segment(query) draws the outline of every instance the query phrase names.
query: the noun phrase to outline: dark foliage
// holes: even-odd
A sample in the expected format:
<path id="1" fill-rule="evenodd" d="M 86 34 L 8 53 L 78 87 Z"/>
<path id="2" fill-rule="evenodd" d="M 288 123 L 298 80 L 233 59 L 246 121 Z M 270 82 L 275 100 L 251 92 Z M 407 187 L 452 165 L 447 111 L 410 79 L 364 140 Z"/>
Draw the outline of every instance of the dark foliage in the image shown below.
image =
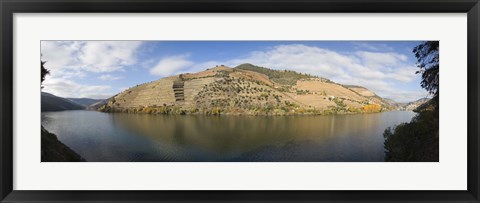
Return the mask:
<path id="1" fill-rule="evenodd" d="M 46 62 L 47 61 L 41 61 L 41 82 L 42 84 L 45 79 L 46 75 L 47 75 L 51 72 L 45 68 L 44 65 Z M 42 86 L 41 86 L 42 88 L 44 87 Z"/>
<path id="2" fill-rule="evenodd" d="M 86 160 L 83 158 L 74 151 L 64 144 L 57 139 L 56 135 L 49 132 L 41 125 L 41 162 L 82 162 Z M 42 111 L 50 108 L 46 103 L 49 103 L 48 100 L 61 100 L 60 104 L 61 102 L 68 105 L 58 105 L 51 108 L 64 108 L 69 105 L 78 106 L 81 110 L 83 107 L 74 103 L 70 104 L 67 99 L 60 98 L 50 94 L 42 92 L 42 96 L 41 100 L 42 104 Z M 41 61 L 41 84 L 45 79 L 45 75 L 49 74 L 49 70 L 44 67 L 45 61 Z M 43 88 L 43 86 L 40 87 Z"/>
<path id="3" fill-rule="evenodd" d="M 439 85 L 439 41 L 428 41 L 416 46 L 413 50 L 414 55 L 417 59 L 417 66 L 421 69 L 417 73 L 421 73 L 422 77 L 421 86 L 427 90 L 431 94 L 435 96 L 438 95 Z"/>
<path id="4" fill-rule="evenodd" d="M 301 79 L 305 79 L 315 77 L 310 75 L 304 74 L 289 70 L 275 70 L 267 68 L 257 66 L 250 64 L 242 64 L 234 68 L 252 71 L 260 73 L 266 75 L 273 81 L 283 85 L 287 85 L 291 86 L 296 84 L 297 81 Z"/>
<path id="5" fill-rule="evenodd" d="M 430 162 L 439 161 L 439 41 L 428 41 L 422 43 L 414 48 L 413 51 L 417 60 L 417 65 L 420 69 L 417 73 L 421 73 L 422 77 L 421 86 L 434 96 L 431 100 L 418 107 L 415 111 L 418 113 L 409 123 L 400 124 L 393 129 L 387 128 L 383 134 L 385 139 L 384 146 L 386 153 L 385 161 L 409 161 Z"/>
<path id="6" fill-rule="evenodd" d="M 418 115 L 413 118 L 411 122 L 398 125 L 394 129 L 388 128 L 384 131 L 385 142 L 384 145 L 386 152 L 385 161 L 417 162 L 434 162 L 439 161 L 439 119 L 438 108 L 431 110 L 427 110 L 421 111 Z"/>
<path id="7" fill-rule="evenodd" d="M 41 161 L 44 162 L 81 162 L 86 161 L 82 157 L 75 152 L 57 139 L 56 135 L 49 132 L 42 126 L 41 129 Z"/>

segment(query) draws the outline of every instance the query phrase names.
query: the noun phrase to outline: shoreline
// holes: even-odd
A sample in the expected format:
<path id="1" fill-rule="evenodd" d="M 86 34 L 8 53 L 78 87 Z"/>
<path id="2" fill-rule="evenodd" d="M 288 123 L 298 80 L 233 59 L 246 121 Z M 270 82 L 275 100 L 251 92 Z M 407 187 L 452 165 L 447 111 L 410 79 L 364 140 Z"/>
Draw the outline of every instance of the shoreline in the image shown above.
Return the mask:
<path id="1" fill-rule="evenodd" d="M 240 113 L 227 113 L 209 114 L 196 112 L 196 113 L 155 113 L 140 112 L 122 111 L 108 111 L 88 110 L 84 110 L 87 111 L 92 111 L 104 113 L 108 113 L 131 114 L 143 114 L 154 115 L 185 116 L 258 116 L 273 117 L 296 116 L 321 116 L 344 115 L 356 115 L 369 114 L 384 113 L 389 112 L 402 111 L 409 112 L 408 110 L 388 110 L 376 112 L 351 112 L 333 113 L 329 114 L 315 113 L 299 113 L 277 114 L 271 114 L 259 113 L 255 114 L 251 113 L 250 114 Z M 410 112 L 414 112 L 415 111 L 410 111 Z"/>

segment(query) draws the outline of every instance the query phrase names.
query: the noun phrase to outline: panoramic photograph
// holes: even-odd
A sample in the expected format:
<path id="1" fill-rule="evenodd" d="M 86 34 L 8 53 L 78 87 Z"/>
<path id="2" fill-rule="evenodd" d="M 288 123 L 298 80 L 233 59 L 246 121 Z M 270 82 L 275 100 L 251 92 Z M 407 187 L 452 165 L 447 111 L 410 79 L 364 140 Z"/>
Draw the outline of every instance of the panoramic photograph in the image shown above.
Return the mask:
<path id="1" fill-rule="evenodd" d="M 439 162 L 439 41 L 41 41 L 40 65 L 41 71 L 41 162 Z"/>

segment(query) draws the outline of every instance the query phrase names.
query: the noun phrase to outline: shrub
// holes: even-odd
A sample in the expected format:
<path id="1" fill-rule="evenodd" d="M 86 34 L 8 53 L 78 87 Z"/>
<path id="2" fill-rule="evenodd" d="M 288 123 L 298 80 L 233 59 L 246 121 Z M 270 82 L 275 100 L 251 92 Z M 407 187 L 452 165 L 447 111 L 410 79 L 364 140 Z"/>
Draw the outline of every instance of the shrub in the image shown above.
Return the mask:
<path id="1" fill-rule="evenodd" d="M 220 115 L 221 113 L 221 108 L 217 107 L 213 107 L 210 112 L 211 115 Z"/>
<path id="2" fill-rule="evenodd" d="M 401 124 L 392 129 L 393 128 L 388 128 L 384 131 L 383 135 L 385 139 L 384 146 L 386 153 L 385 161 L 399 161 L 412 162 L 417 161 L 424 162 L 429 161 L 431 162 L 439 160 L 439 124 L 438 109 L 431 111 L 423 111 L 413 118 L 411 122 Z"/>
<path id="3" fill-rule="evenodd" d="M 362 110 L 365 112 L 373 113 L 378 112 L 380 112 L 382 108 L 380 105 L 376 104 L 370 104 L 363 106 Z"/>

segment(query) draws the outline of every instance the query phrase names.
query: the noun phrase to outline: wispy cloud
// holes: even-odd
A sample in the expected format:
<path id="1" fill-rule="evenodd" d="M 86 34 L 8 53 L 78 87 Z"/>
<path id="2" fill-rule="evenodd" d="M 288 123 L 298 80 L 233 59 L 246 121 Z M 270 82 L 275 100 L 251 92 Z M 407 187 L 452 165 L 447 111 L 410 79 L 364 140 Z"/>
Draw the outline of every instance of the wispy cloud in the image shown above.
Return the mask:
<path id="1" fill-rule="evenodd" d="M 45 84 L 45 90 L 62 95 L 72 93 L 72 90 L 66 91 L 62 84 L 73 87 L 73 91 L 77 91 L 81 95 L 94 94 L 93 89 L 98 88 L 105 93 L 111 92 L 110 97 L 117 90 L 107 89 L 103 86 L 85 84 L 81 85 L 76 79 L 89 77 L 93 74 L 102 84 L 122 79 L 117 73 L 124 71 L 131 71 L 135 68 L 139 72 L 148 69 L 148 74 L 159 77 L 169 76 L 189 72 L 197 72 L 222 64 L 233 67 L 243 63 L 248 63 L 279 70 L 288 69 L 319 76 L 324 77 L 343 84 L 361 85 L 372 90 L 381 96 L 391 98 L 402 102 L 413 96 L 424 95 L 425 91 L 402 91 L 402 87 L 409 86 L 418 82 L 420 76 L 415 73 L 417 69 L 407 56 L 398 52 L 386 44 L 369 42 L 352 42 L 352 50 L 348 52 L 341 52 L 323 47 L 298 44 L 279 45 L 260 49 L 245 53 L 241 53 L 241 57 L 202 61 L 186 52 L 178 54 L 168 55 L 158 58 L 150 56 L 141 60 L 137 59 L 139 50 L 144 50 L 142 42 L 136 41 L 46 41 L 42 43 L 42 59 L 47 61 L 46 67 L 52 71 Z"/>
<path id="2" fill-rule="evenodd" d="M 64 70 L 68 68 L 69 72 L 75 71 L 100 73 L 105 72 L 112 72 L 121 70 L 126 66 L 136 63 L 136 52 L 143 42 L 137 41 L 41 41 L 41 47 L 42 59 L 47 61 L 46 67 L 52 70 L 55 70 L 53 74 L 60 75 L 64 74 Z"/>
<path id="3" fill-rule="evenodd" d="M 110 73 L 122 71 L 128 66 L 137 63 L 137 52 L 142 43 L 139 41 L 41 41 L 41 48 L 42 60 L 47 62 L 44 66 L 51 71 L 44 84 L 44 90 L 62 97 L 81 97 L 104 98 L 111 96 L 114 92 L 107 92 L 111 88 L 106 85 L 97 85 L 79 84 L 75 80 L 88 77 L 92 74 L 101 73 Z M 108 74 L 104 74 L 97 78 L 101 80 L 106 81 L 120 80 L 121 77 Z"/>
<path id="4" fill-rule="evenodd" d="M 190 72 L 198 72 L 217 65 L 222 64 L 233 67 L 243 63 L 250 63 L 261 66 L 279 70 L 287 69 L 310 74 L 327 78 L 340 83 L 345 84 L 360 85 L 372 90 L 381 96 L 386 97 L 400 101 L 405 101 L 406 98 L 410 99 L 411 92 L 401 92 L 396 87 L 402 84 L 406 84 L 418 79 L 419 75 L 415 74 L 417 68 L 412 64 L 408 63 L 408 57 L 404 55 L 392 51 L 388 52 L 379 52 L 368 50 L 353 50 L 349 53 L 342 53 L 331 50 L 313 46 L 308 46 L 301 44 L 291 44 L 289 45 L 278 45 L 262 51 L 253 51 L 241 58 L 235 58 L 224 61 L 205 61 L 193 62 L 188 54 L 166 57 L 160 60 L 157 65 L 150 69 L 150 74 L 158 76 L 167 76 Z M 423 95 L 424 91 L 419 91 L 412 95 Z"/>
<path id="5" fill-rule="evenodd" d="M 181 55 L 171 56 L 165 57 L 159 60 L 157 64 L 152 68 L 150 70 L 150 74 L 157 76 L 166 76 L 173 75 L 184 70 L 185 70 L 193 65 L 192 61 L 188 60 L 189 55 L 187 54 L 183 54 L 185 55 Z"/>
<path id="6" fill-rule="evenodd" d="M 115 76 L 108 74 L 104 74 L 106 75 L 100 75 L 102 76 L 98 77 L 98 79 L 103 80 L 109 81 L 118 80 L 122 79 L 124 77 L 119 76 Z"/>
<path id="7" fill-rule="evenodd" d="M 405 55 L 392 52 L 380 52 L 362 51 L 358 51 L 354 54 L 360 58 L 362 65 L 363 65 L 370 68 L 375 68 L 375 69 L 395 67 L 407 61 L 409 59 Z"/>
<path id="8" fill-rule="evenodd" d="M 348 53 L 342 53 L 328 49 L 300 44 L 294 44 L 292 45 L 283 45 L 275 46 L 263 51 L 254 51 L 245 57 L 233 59 L 221 62 L 213 61 L 200 63 L 202 66 L 216 64 L 225 64 L 231 66 L 235 66 L 244 63 L 251 63 L 257 65 L 274 69 L 288 69 L 328 78 L 340 83 L 365 86 L 380 95 L 400 101 L 405 101 L 406 98 L 410 99 L 411 92 L 407 92 L 399 93 L 399 89 L 395 88 L 400 85 L 409 83 L 420 77 L 415 73 L 417 68 L 412 64 L 408 63 L 408 57 L 402 54 L 391 52 L 355 51 Z M 412 95 L 423 95 L 424 91 L 419 91 Z"/>
<path id="9" fill-rule="evenodd" d="M 85 85 L 77 83 L 67 79 L 60 79 L 52 78 L 44 82 L 44 87 L 43 91 L 51 93 L 62 97 L 77 98 L 85 98 L 104 99 L 113 95 L 110 92 L 111 87 L 104 85 Z"/>

